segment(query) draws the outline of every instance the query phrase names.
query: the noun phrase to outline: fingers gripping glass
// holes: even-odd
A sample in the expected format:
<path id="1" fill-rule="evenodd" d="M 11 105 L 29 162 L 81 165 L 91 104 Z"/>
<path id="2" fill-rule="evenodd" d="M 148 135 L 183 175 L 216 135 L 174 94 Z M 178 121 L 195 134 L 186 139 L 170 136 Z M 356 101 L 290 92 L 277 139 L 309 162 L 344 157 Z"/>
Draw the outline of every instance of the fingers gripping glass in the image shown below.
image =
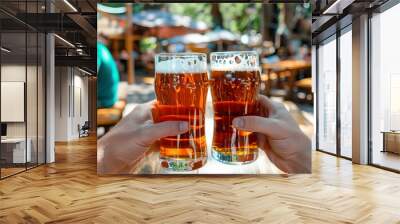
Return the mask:
<path id="1" fill-rule="evenodd" d="M 160 140 L 160 155 L 161 167 L 176 171 L 188 171 L 200 168 L 206 163 L 207 157 L 207 153 L 204 122 L 205 124 L 205 105 L 208 86 L 207 63 L 207 58 L 205 54 L 187 53 L 181 54 L 158 54 L 155 58 L 155 89 L 157 100 L 155 107 L 152 111 L 154 122 L 173 121 L 187 121 L 189 124 L 189 131 L 180 135 L 165 137 Z"/>
<path id="2" fill-rule="evenodd" d="M 246 52 L 219 52 L 211 53 L 210 59 L 211 67 L 211 81 L 212 79 L 211 91 L 213 100 L 215 125 L 212 148 L 212 156 L 220 162 L 232 164 L 240 164 L 249 163 L 257 159 L 258 155 L 257 137 L 255 133 L 238 130 L 232 127 L 232 120 L 237 117 L 241 116 L 258 115 L 257 98 L 260 82 L 260 74 L 258 54 L 252 51 Z"/>

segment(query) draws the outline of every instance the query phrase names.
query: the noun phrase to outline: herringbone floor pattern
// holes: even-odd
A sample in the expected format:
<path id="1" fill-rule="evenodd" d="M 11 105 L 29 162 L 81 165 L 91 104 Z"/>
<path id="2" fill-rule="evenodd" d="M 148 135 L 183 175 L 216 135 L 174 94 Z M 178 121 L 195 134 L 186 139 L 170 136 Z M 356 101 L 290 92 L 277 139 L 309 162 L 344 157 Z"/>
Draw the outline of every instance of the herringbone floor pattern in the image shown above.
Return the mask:
<path id="1" fill-rule="evenodd" d="M 350 161 L 336 158 L 316 151 L 313 155 L 313 175 L 277 176 L 206 176 L 172 177 L 164 176 L 155 178 L 150 176 L 97 177 L 96 172 L 96 143 L 94 138 L 87 138 L 81 141 L 57 145 L 57 163 L 43 166 L 4 180 L 0 182 L 0 223 L 158 223 L 367 223 L 400 223 L 400 175 L 367 166 L 352 165 Z"/>

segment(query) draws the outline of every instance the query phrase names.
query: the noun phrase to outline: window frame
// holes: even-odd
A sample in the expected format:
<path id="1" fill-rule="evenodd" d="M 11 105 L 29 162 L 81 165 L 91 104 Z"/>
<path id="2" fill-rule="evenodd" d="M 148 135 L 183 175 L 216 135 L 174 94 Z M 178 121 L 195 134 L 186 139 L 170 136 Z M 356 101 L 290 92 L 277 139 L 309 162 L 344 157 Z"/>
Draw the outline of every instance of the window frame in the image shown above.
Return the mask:
<path id="1" fill-rule="evenodd" d="M 315 95 L 316 103 L 315 108 L 316 106 L 316 125 L 315 123 L 316 131 L 316 139 L 315 137 L 316 145 L 316 151 L 322 152 L 331 155 L 346 159 L 351 161 L 352 158 L 342 155 L 341 150 L 341 130 L 340 107 L 341 100 L 340 93 L 341 70 L 340 63 L 340 37 L 346 33 L 352 31 L 352 24 L 351 20 L 349 16 L 345 16 L 335 24 L 335 32 L 323 39 L 317 41 L 316 45 L 316 55 L 315 59 L 316 63 L 316 67 L 315 71 L 316 77 L 316 90 Z M 335 153 L 330 152 L 326 150 L 320 148 L 319 139 L 319 125 L 320 127 L 319 118 L 319 114 L 320 110 L 319 103 L 319 96 L 320 92 L 319 83 L 319 56 L 319 52 L 318 50 L 321 44 L 324 44 L 331 41 L 336 41 L 336 78 L 336 140 L 336 149 Z"/>

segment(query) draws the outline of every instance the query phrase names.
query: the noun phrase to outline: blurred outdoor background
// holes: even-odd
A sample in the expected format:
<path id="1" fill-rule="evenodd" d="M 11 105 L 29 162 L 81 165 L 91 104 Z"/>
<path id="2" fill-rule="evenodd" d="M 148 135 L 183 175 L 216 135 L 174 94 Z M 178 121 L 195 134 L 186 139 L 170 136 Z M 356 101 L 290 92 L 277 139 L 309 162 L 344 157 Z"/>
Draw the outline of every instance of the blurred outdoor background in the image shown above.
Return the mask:
<path id="1" fill-rule="evenodd" d="M 98 12 L 97 18 L 98 52 L 98 98 L 112 94 L 116 96 L 108 103 L 98 103 L 98 127 L 103 127 L 99 135 L 114 125 L 138 103 L 146 102 L 155 98 L 154 89 L 154 55 L 163 52 L 197 52 L 208 53 L 216 51 L 253 50 L 259 53 L 262 72 L 261 93 L 274 98 L 284 101 L 289 110 L 299 117 L 299 123 L 310 130 L 305 131 L 312 133 L 313 102 L 311 72 L 311 7 L 310 3 L 298 4 L 223 3 L 190 3 L 142 4 L 120 3 L 99 3 L 97 8 Z M 99 61 L 106 57 L 101 52 L 109 53 L 113 60 L 104 59 L 103 64 Z"/>

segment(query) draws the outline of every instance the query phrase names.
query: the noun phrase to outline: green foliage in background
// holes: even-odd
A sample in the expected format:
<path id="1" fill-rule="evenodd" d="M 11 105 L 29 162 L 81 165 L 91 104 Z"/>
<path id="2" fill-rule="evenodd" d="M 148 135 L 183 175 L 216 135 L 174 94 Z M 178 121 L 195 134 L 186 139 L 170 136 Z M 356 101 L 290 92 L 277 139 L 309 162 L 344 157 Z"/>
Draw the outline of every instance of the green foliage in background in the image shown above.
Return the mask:
<path id="1" fill-rule="evenodd" d="M 151 50 L 154 50 L 157 46 L 156 38 L 152 37 L 148 37 L 150 38 L 144 38 L 140 40 L 139 44 L 139 48 L 141 52 L 147 52 Z"/>
<path id="2" fill-rule="evenodd" d="M 212 21 L 211 10 L 211 4 L 205 3 L 184 3 L 186 4 L 178 3 L 172 3 L 167 5 L 168 11 L 174 14 L 188 16 L 195 20 L 196 21 L 202 21 L 206 23 L 209 27 L 212 27 L 213 19 Z"/>
<path id="3" fill-rule="evenodd" d="M 245 3 L 239 4 L 222 3 L 220 6 L 220 11 L 223 12 L 224 27 L 233 32 L 245 33 L 251 30 L 256 30 L 254 31 L 260 32 L 261 7 L 261 3 Z"/>
<path id="4" fill-rule="evenodd" d="M 250 30 L 255 30 L 259 32 L 260 28 L 260 23 L 261 3 L 242 3 L 238 4 L 224 3 L 219 4 L 219 9 L 222 15 L 223 23 L 223 28 L 229 30 L 233 32 L 242 34 L 247 32 Z M 185 4 L 177 3 L 168 4 L 168 8 L 171 13 L 182 15 L 189 16 L 195 20 L 206 22 L 209 27 L 214 27 L 212 14 L 211 13 L 211 4 L 207 3 L 189 3 Z"/>

